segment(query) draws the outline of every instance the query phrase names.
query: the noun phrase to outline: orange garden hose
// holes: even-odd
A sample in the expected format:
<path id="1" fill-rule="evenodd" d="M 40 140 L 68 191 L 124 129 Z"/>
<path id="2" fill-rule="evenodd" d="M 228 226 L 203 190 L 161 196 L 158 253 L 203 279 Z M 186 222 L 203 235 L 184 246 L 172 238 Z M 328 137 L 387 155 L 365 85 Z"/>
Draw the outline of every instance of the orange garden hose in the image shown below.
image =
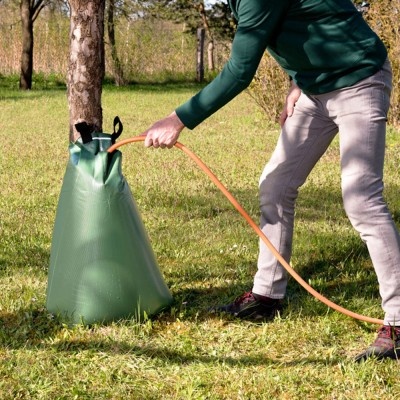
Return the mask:
<path id="1" fill-rule="evenodd" d="M 251 218 L 248 214 L 232 195 L 205 164 L 200 158 L 182 144 L 178 142 L 174 145 L 185 153 L 203 170 L 237 210 L 244 218 L 250 226 L 262 240 L 280 263 L 293 278 L 306 290 L 317 299 L 329 307 L 343 314 L 358 320 L 376 324 L 383 325 L 383 320 L 369 317 L 358 314 L 344 308 L 334 303 L 320 294 L 302 279 L 300 275 L 290 266 L 280 254 L 255 222 Z M 145 140 L 145 136 L 138 136 L 123 140 L 111 146 L 108 150 L 110 153 L 114 151 L 119 147 L 126 144 Z"/>

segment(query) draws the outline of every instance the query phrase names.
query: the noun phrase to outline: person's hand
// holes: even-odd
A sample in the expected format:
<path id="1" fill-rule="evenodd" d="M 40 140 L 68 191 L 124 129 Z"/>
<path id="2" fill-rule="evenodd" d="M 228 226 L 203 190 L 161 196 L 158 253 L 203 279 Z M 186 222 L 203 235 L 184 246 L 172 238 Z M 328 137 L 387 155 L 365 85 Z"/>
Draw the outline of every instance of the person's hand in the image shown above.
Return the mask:
<path id="1" fill-rule="evenodd" d="M 280 115 L 279 122 L 281 127 L 283 126 L 287 118 L 292 116 L 293 114 L 295 105 L 301 94 L 301 89 L 292 81 L 285 103 L 283 110 Z"/>
<path id="2" fill-rule="evenodd" d="M 147 130 L 141 135 L 146 137 L 144 143 L 145 147 L 164 148 L 172 148 L 177 141 L 181 132 L 185 127 L 175 112 L 174 112 L 167 117 L 156 122 Z"/>

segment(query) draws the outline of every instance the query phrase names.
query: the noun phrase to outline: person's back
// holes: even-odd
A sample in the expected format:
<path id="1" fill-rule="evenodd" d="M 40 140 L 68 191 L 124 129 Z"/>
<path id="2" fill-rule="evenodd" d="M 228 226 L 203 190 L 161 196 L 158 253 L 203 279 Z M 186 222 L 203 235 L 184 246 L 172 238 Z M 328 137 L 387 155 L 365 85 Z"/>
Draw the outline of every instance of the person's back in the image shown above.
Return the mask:
<path id="1" fill-rule="evenodd" d="M 382 42 L 365 21 L 360 13 L 349 0 L 289 0 L 287 10 L 281 23 L 276 31 L 276 35 L 267 47 L 270 52 L 304 92 L 315 94 L 324 93 L 351 85 L 373 74 L 381 68 L 387 56 L 386 49 Z"/>

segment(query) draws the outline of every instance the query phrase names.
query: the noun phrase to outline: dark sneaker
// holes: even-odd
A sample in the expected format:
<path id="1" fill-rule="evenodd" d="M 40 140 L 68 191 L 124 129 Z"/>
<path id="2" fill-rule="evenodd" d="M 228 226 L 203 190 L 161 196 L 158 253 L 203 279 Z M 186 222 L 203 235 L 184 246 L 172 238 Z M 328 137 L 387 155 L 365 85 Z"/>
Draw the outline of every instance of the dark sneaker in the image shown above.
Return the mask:
<path id="1" fill-rule="evenodd" d="M 365 361 L 367 358 L 374 357 L 378 359 L 388 358 L 393 359 L 400 359 L 400 327 L 394 327 L 385 325 L 380 328 L 378 332 L 377 337 L 373 343 L 366 349 L 366 351 L 358 355 L 355 359 L 356 362 Z"/>
<path id="2" fill-rule="evenodd" d="M 267 297 L 255 295 L 251 292 L 247 292 L 236 299 L 233 303 L 216 307 L 210 311 L 217 312 L 226 313 L 238 318 L 255 321 L 267 321 L 271 320 L 279 314 L 282 310 L 281 300 L 277 299 L 272 299 Z"/>

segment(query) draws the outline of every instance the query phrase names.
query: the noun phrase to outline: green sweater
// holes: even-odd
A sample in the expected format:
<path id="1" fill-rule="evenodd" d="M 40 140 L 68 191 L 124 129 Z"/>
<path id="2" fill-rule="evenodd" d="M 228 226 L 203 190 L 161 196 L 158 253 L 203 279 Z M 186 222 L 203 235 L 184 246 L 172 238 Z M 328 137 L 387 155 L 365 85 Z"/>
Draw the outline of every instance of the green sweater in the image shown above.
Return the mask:
<path id="1" fill-rule="evenodd" d="M 378 71 L 387 57 L 387 51 L 382 42 L 365 21 L 350 0 L 228 0 L 234 15 L 239 23 L 232 45 L 230 58 L 218 76 L 208 85 L 188 101 L 176 109 L 177 114 L 187 128 L 192 129 L 235 97 L 251 83 L 264 52 L 268 50 L 286 72 L 306 94 L 321 94 L 352 85 Z"/>

